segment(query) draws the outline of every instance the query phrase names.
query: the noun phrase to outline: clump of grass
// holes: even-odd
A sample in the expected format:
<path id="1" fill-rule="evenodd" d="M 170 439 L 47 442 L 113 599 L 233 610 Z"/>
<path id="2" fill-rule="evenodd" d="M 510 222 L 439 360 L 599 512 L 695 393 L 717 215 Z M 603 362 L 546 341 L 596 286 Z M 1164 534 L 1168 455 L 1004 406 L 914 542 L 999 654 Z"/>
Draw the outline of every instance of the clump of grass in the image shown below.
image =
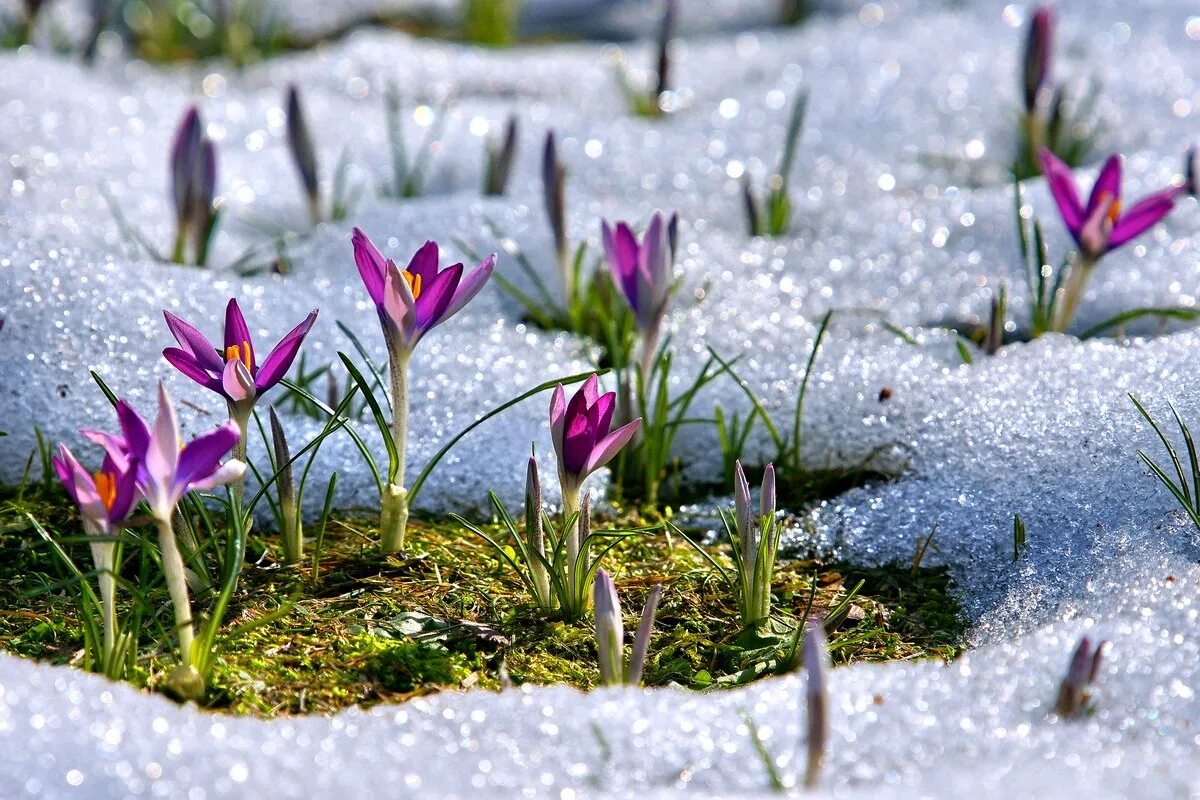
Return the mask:
<path id="1" fill-rule="evenodd" d="M 438 519 L 415 519 L 411 551 L 401 558 L 380 557 L 372 547 L 374 521 L 352 516 L 331 518 L 319 550 L 301 566 L 283 566 L 270 531 L 248 545 L 248 560 L 227 612 L 203 707 L 219 711 L 268 717 L 305 713 L 331 713 L 353 705 L 368 706 L 443 690 L 502 688 L 507 683 L 565 684 L 584 689 L 600 684 L 591 621 L 567 623 L 541 615 L 489 545 Z M 868 570 L 805 560 L 780 564 L 772 587 L 776 612 L 769 624 L 743 629 L 736 600 L 715 577 L 712 566 L 678 538 L 659 534 L 624 539 L 607 558 L 627 609 L 640 608 L 655 585 L 666 586 L 644 675 L 646 686 L 677 684 L 697 690 L 737 685 L 792 668 L 799 626 L 810 615 L 826 616 L 834 663 L 920 658 L 953 659 L 961 649 L 964 626 L 945 568 L 912 570 L 909 564 Z M 84 640 L 76 606 L 62 570 L 23 519 L 26 512 L 53 531 L 70 532 L 79 524 L 65 499 L 38 488 L 20 495 L 5 489 L 0 502 L 0 650 L 57 664 L 77 664 Z M 171 652 L 156 647 L 153 632 L 171 624 L 161 586 L 145 594 L 122 592 L 123 605 L 145 604 L 145 627 L 130 682 L 149 689 L 162 688 L 175 662 Z M 723 564 L 731 564 L 727 545 L 708 551 Z M 633 527 L 643 520 L 627 516 L 617 522 Z"/>

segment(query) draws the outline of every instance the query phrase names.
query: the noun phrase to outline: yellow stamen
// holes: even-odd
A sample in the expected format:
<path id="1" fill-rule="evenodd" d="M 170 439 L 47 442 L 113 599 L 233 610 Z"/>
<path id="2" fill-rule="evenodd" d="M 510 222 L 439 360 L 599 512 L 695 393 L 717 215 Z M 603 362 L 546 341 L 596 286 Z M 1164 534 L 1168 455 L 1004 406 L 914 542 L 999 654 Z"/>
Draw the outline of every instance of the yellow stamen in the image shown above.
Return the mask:
<path id="1" fill-rule="evenodd" d="M 1104 192 L 1099 199 L 1100 204 L 1112 200 L 1106 218 L 1111 224 L 1115 225 L 1121 209 L 1121 204 L 1119 198 L 1115 198 L 1111 192 Z"/>
<path id="2" fill-rule="evenodd" d="M 111 510 L 116 498 L 117 489 L 115 476 L 108 472 L 98 472 L 94 474 L 94 482 L 98 495 L 106 510 Z"/>
<path id="3" fill-rule="evenodd" d="M 409 287 L 414 300 L 418 298 L 422 290 L 422 282 L 421 275 L 412 273 L 406 270 L 401 273 L 405 281 Z"/>
<path id="4" fill-rule="evenodd" d="M 225 361 L 241 360 L 248 370 L 252 369 L 252 357 L 251 348 L 249 342 L 244 342 L 240 345 L 230 345 L 225 348 Z"/>

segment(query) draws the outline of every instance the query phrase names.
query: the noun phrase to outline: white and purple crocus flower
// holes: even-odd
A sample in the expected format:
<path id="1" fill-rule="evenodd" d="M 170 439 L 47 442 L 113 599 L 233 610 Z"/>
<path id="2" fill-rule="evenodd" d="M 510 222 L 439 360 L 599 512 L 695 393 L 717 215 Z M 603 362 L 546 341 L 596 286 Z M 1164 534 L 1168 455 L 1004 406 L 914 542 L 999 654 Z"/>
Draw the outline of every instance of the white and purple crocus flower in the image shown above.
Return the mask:
<path id="1" fill-rule="evenodd" d="M 1129 242 L 1152 227 L 1170 213 L 1180 190 L 1173 187 L 1150 194 L 1127 208 L 1123 207 L 1121 193 L 1121 159 L 1119 155 L 1112 155 L 1100 170 L 1086 204 L 1081 202 L 1070 167 L 1044 147 L 1040 152 L 1043 173 L 1063 221 L 1079 248 L 1079 254 L 1071 266 L 1055 322 L 1055 330 L 1064 332 L 1072 320 L 1091 273 L 1097 262 L 1109 252 Z"/>
<path id="2" fill-rule="evenodd" d="M 183 667 L 190 667 L 194 634 L 184 566 L 173 528 L 173 516 L 180 501 L 190 492 L 206 490 L 241 480 L 246 465 L 238 459 L 222 460 L 239 442 L 240 436 L 236 423 L 230 420 L 188 442 L 182 438 L 173 404 L 161 382 L 158 391 L 158 412 L 152 426 L 122 399 L 116 407 L 121 434 L 84 431 L 85 436 L 103 447 L 114 468 L 119 471 L 136 470 L 137 489 L 146 502 L 158 529 L 160 552 L 167 585 L 174 609 Z"/>
<path id="3" fill-rule="evenodd" d="M 582 484 L 588 476 L 608 463 L 632 438 L 640 426 L 640 417 L 610 432 L 616 405 L 616 392 L 600 393 L 598 376 L 592 374 L 568 402 L 563 385 L 557 385 L 552 395 L 549 411 L 551 432 L 558 464 L 558 472 L 563 500 L 564 526 L 579 510 L 579 497 Z M 575 564 L 581 545 L 578 521 L 567 534 L 567 554 L 569 564 Z"/>
<path id="4" fill-rule="evenodd" d="M 381 549 L 385 554 L 402 550 L 408 516 L 407 490 L 404 486 L 409 405 L 408 392 L 408 368 L 412 352 L 425 334 L 460 311 L 487 283 L 495 267 L 495 254 L 491 255 L 466 275 L 461 263 L 439 270 L 439 249 L 435 242 L 427 241 L 413 256 L 407 266 L 402 269 L 391 259 L 385 258 L 362 230 L 355 228 L 352 238 L 355 262 L 367 292 L 375 306 L 389 354 L 392 412 L 392 435 L 396 460 L 390 465 L 388 482 L 381 500 Z"/>
<path id="5" fill-rule="evenodd" d="M 622 221 L 611 227 L 607 221 L 602 221 L 602 235 L 603 245 L 614 283 L 621 291 L 633 312 L 642 337 L 642 349 L 640 364 L 644 381 L 648 381 L 651 367 L 674 281 L 673 270 L 677 240 L 678 214 L 673 214 L 666 222 L 660 212 L 654 212 L 640 242 L 630 226 Z"/>

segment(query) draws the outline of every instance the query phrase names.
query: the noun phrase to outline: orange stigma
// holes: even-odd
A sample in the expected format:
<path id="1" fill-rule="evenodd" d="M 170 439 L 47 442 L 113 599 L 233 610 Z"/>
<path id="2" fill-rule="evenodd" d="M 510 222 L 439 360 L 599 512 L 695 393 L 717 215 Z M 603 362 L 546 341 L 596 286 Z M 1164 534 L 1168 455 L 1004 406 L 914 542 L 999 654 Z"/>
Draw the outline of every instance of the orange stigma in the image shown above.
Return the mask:
<path id="1" fill-rule="evenodd" d="M 1099 197 L 1100 204 L 1112 200 L 1106 218 L 1110 224 L 1115 225 L 1121 210 L 1121 206 L 1120 199 L 1116 197 L 1110 192 L 1105 192 Z"/>
<path id="2" fill-rule="evenodd" d="M 106 510 L 111 511 L 116 498 L 117 489 L 115 476 L 108 472 L 101 471 L 94 474 L 94 482 L 98 495 Z"/>
<path id="3" fill-rule="evenodd" d="M 414 300 L 420 296 L 422 289 L 422 279 L 420 275 L 404 270 L 401 274 L 409 287 Z"/>
<path id="4" fill-rule="evenodd" d="M 240 345 L 230 345 L 225 348 L 225 361 L 241 360 L 248 370 L 252 369 L 252 354 L 249 342 L 244 342 Z"/>

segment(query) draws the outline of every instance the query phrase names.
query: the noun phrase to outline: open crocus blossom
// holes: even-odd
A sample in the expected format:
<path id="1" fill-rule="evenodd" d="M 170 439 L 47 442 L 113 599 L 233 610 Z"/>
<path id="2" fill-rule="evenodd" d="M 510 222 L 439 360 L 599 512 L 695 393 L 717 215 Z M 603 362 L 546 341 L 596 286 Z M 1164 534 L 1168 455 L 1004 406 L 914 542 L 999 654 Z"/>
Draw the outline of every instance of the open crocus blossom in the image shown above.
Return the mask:
<path id="1" fill-rule="evenodd" d="M 168 327 L 180 347 L 163 349 L 164 358 L 187 377 L 224 397 L 229 405 L 230 415 L 244 434 L 253 407 L 258 397 L 277 384 L 287 373 L 318 314 L 316 309 L 282 338 L 260 363 L 246 322 L 236 299 L 230 299 L 226 308 L 223 347 L 218 349 L 194 327 L 168 311 L 163 312 Z"/>
<path id="2" fill-rule="evenodd" d="M 115 527 L 123 523 L 140 497 L 137 481 L 139 464 L 135 459 L 122 458 L 120 464 L 110 456 L 106 456 L 99 471 L 90 474 L 66 446 L 60 444 L 59 453 L 52 457 L 53 468 L 69 496 L 81 513 L 99 583 L 103 622 L 103 636 L 101 660 L 105 672 L 111 674 L 117 639 L 115 604 L 116 579 L 115 570 L 115 542 L 111 539 Z"/>
<path id="3" fill-rule="evenodd" d="M 183 666 L 187 668 L 191 662 L 194 634 L 184 566 L 173 528 L 173 516 L 180 501 L 188 492 L 205 490 L 240 480 L 246 464 L 234 458 L 222 464 L 220 460 L 238 444 L 240 435 L 236 424 L 228 419 L 215 429 L 185 443 L 182 438 L 173 405 L 161 382 L 158 392 L 158 412 L 152 428 L 125 400 L 118 401 L 116 408 L 122 434 L 116 435 L 85 431 L 85 435 L 105 448 L 112 463 L 125 469 L 136 463 L 138 488 L 148 504 L 158 530 L 161 559 L 168 589 L 174 608 Z"/>
<path id="4" fill-rule="evenodd" d="M 426 241 L 402 271 L 392 259 L 385 259 L 362 230 L 355 227 L 352 238 L 355 261 L 364 284 L 376 308 L 389 352 L 389 370 L 391 383 L 393 460 L 381 501 L 380 535 L 382 552 L 393 553 L 402 549 L 408 516 L 407 490 L 404 485 L 408 418 L 408 367 L 413 349 L 426 333 L 458 312 L 483 288 L 494 270 L 496 254 L 491 255 L 466 277 L 461 262 L 439 271 L 439 251 L 436 242 Z"/>
<path id="5" fill-rule="evenodd" d="M 644 379 L 648 377 L 662 322 L 665 315 L 674 278 L 673 269 L 677 239 L 678 215 L 674 213 L 665 224 L 661 213 L 654 212 L 640 243 L 630 226 L 622 221 L 611 227 L 607 221 L 602 221 L 602 236 L 604 248 L 614 282 L 621 290 L 634 314 L 643 337 L 641 363 Z"/>
<path id="6" fill-rule="evenodd" d="M 1056 331 L 1064 331 L 1071 321 L 1096 262 L 1108 252 L 1130 241 L 1163 219 L 1173 209 L 1177 191 L 1174 187 L 1151 194 L 1124 210 L 1121 201 L 1121 157 L 1115 154 L 1105 162 L 1094 184 L 1086 206 L 1080 202 L 1071 168 L 1044 147 L 1040 152 L 1044 175 L 1064 223 L 1079 247 L 1079 254 L 1071 267 L 1055 326 Z"/>
<path id="7" fill-rule="evenodd" d="M 385 259 L 362 230 L 355 228 L 352 239 L 356 264 L 364 284 L 377 309 L 390 350 L 410 352 L 427 332 L 460 311 L 484 286 L 493 272 L 496 256 L 491 255 L 465 277 L 463 263 L 456 264 L 439 271 L 439 247 L 434 241 L 428 241 L 417 251 L 404 269 L 400 269 L 392 259 Z"/>
<path id="8" fill-rule="evenodd" d="M 592 374 L 568 402 L 562 384 L 557 386 L 552 395 L 549 412 L 552 437 L 558 463 L 558 470 L 563 502 L 564 525 L 569 524 L 569 518 L 579 511 L 579 495 L 582 484 L 589 475 L 609 462 L 633 437 L 642 421 L 638 418 L 610 432 L 616 401 L 616 392 L 600 394 L 598 377 Z M 579 551 L 578 525 L 568 534 L 567 549 L 569 563 L 574 563 Z"/>
<path id="9" fill-rule="evenodd" d="M 1113 154 L 1104 164 L 1094 184 L 1086 207 L 1080 201 L 1070 167 L 1048 150 L 1044 149 L 1040 151 L 1045 176 L 1064 223 L 1086 257 L 1095 261 L 1109 251 L 1129 242 L 1161 220 L 1172 210 L 1177 191 L 1174 187 L 1151 194 L 1124 210 L 1121 201 L 1121 157 Z"/>

